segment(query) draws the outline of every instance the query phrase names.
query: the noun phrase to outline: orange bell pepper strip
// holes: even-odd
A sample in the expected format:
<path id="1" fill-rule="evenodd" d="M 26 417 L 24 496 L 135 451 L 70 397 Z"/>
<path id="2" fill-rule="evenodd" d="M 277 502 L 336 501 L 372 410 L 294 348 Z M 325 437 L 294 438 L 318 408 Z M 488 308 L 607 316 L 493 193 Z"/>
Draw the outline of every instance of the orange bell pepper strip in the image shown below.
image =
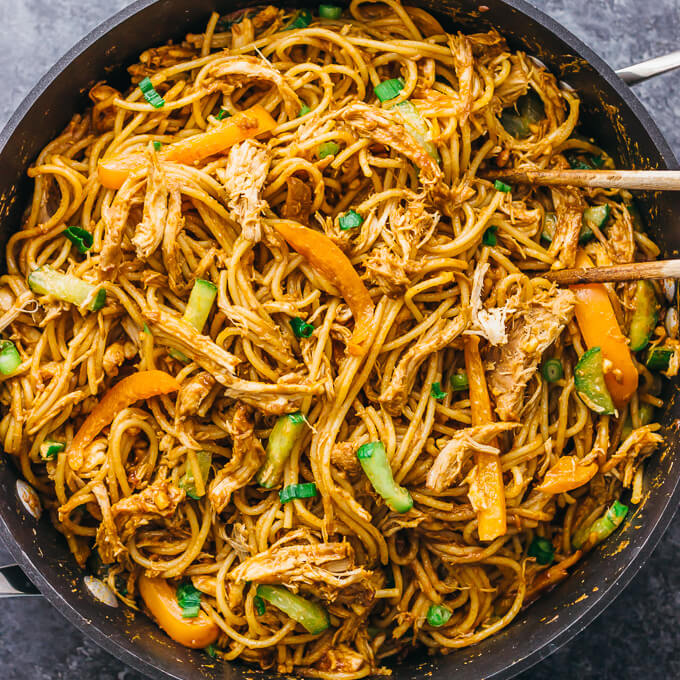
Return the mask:
<path id="1" fill-rule="evenodd" d="M 260 105 L 256 105 L 222 121 L 209 131 L 191 136 L 162 148 L 159 154 L 160 159 L 189 165 L 224 151 L 238 143 L 269 131 L 276 126 L 276 122 L 268 112 Z M 105 159 L 98 162 L 98 179 L 105 188 L 119 189 L 129 174 L 144 161 L 143 156 L 139 154 L 132 154 L 128 157 Z"/>
<path id="2" fill-rule="evenodd" d="M 119 411 L 140 400 L 177 391 L 181 388 L 179 382 L 172 376 L 165 372 L 157 370 L 137 372 L 119 381 L 107 392 L 87 417 L 66 450 L 68 464 L 74 470 L 79 470 L 82 466 L 85 449 L 101 431 L 105 427 L 111 423 Z"/>
<path id="3" fill-rule="evenodd" d="M 501 463 L 498 455 L 476 451 L 475 456 L 477 471 L 478 488 L 482 496 L 481 509 L 477 512 L 478 522 L 478 533 L 480 540 L 490 541 L 505 534 L 507 528 L 506 507 Z M 483 364 L 479 351 L 479 336 L 466 336 L 464 342 L 464 356 L 468 381 L 472 423 L 473 426 L 487 424 L 494 421 Z"/>
<path id="4" fill-rule="evenodd" d="M 592 284 L 574 285 L 570 287 L 576 297 L 575 314 L 580 329 L 588 348 L 600 347 L 605 364 L 605 382 L 615 404 L 619 408 L 624 406 L 638 386 L 638 373 L 631 356 L 628 341 L 621 331 L 606 288 L 603 284 Z M 585 253 L 578 251 L 576 263 L 578 267 L 593 267 L 592 263 Z"/>
<path id="5" fill-rule="evenodd" d="M 139 592 L 144 602 L 158 624 L 172 639 L 186 647 L 200 649 L 208 646 L 217 640 L 219 633 L 219 628 L 204 611 L 200 611 L 196 618 L 183 618 L 182 609 L 177 601 L 176 593 L 166 579 L 158 578 L 150 578 L 143 575 L 138 578 Z"/>
<path id="6" fill-rule="evenodd" d="M 551 467 L 547 472 L 542 483 L 535 489 L 539 491 L 550 494 L 557 494 L 570 491 L 577 488 L 581 487 L 592 479 L 598 471 L 599 467 L 597 463 L 582 465 L 577 457 L 567 455 L 559 458 L 556 464 Z"/>
<path id="7" fill-rule="evenodd" d="M 354 317 L 355 325 L 348 347 L 351 354 L 359 355 L 363 353 L 361 343 L 369 337 L 374 313 L 374 306 L 368 290 L 349 260 L 336 244 L 323 233 L 286 220 L 276 220 L 271 223 L 275 229 L 295 251 L 304 256 L 313 268 L 340 290 Z"/>

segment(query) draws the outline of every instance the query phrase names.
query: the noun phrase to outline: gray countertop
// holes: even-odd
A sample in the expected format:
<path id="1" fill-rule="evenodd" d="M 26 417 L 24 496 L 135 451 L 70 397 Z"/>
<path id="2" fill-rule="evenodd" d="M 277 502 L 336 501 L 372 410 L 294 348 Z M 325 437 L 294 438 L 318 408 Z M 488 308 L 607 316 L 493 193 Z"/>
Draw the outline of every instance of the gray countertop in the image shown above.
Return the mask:
<path id="1" fill-rule="evenodd" d="M 680 518 L 676 520 L 644 568 L 625 591 L 588 629 L 538 666 L 522 675 L 521 680 L 599 679 L 644 680 L 680 678 Z M 4 95 L 0 100 L 0 127 L 4 124 L 21 100 L 56 59 L 102 20 L 130 3 L 124 0 L 0 0 L 0 81 Z M 143 680 L 142 676 L 122 665 L 75 629 L 41 598 L 16 600 L 3 600 L 0 616 L 0 677 L 9 680 Z M 680 1 L 660 0 L 643 3 L 636 0 L 532 0 L 534 4 L 571 30 L 616 69 L 652 56 L 659 55 L 680 48 Z M 677 122 L 680 109 L 680 71 L 638 86 L 635 90 L 671 144 L 676 156 L 680 156 L 680 130 Z M 0 548 L 0 564 L 7 561 Z"/>

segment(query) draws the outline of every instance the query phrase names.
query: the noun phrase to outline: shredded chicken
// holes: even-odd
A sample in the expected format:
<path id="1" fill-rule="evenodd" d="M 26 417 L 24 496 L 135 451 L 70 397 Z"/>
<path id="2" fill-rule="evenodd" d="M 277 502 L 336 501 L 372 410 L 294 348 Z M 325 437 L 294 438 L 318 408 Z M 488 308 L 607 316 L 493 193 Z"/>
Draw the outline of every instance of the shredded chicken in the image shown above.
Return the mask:
<path id="1" fill-rule="evenodd" d="M 358 446 L 356 442 L 345 441 L 336 443 L 331 451 L 331 463 L 343 471 L 350 475 L 358 474 L 361 470 L 361 466 L 356 456 Z"/>
<path id="2" fill-rule="evenodd" d="M 262 236 L 261 213 L 266 204 L 260 197 L 260 192 L 268 174 L 271 161 L 271 153 L 265 146 L 252 140 L 247 140 L 231 148 L 225 167 L 219 172 L 219 176 L 229 195 L 229 207 L 233 214 L 235 221 L 240 224 L 244 238 L 254 243 L 260 242 Z"/>
<path id="3" fill-rule="evenodd" d="M 156 152 L 151 154 L 149 172 L 147 176 L 147 187 L 144 202 L 144 208 L 142 221 L 137 226 L 132 242 L 136 249 L 137 256 L 141 259 L 147 259 L 160 245 L 163 240 L 164 232 L 168 214 L 168 201 L 169 195 L 165 176 L 158 160 Z"/>
<path id="4" fill-rule="evenodd" d="M 393 373 L 389 384 L 380 396 L 379 400 L 388 412 L 394 415 L 401 413 L 420 366 L 427 356 L 448 346 L 464 331 L 467 325 L 466 315 L 462 313 L 450 321 L 441 319 L 419 338 L 415 344 L 403 355 Z"/>
<path id="5" fill-rule="evenodd" d="M 487 357 L 490 367 L 487 373 L 488 384 L 496 402 L 496 410 L 502 421 L 518 420 L 523 403 L 524 389 L 529 380 L 535 372 L 544 352 L 556 339 L 573 316 L 574 296 L 571 291 L 554 289 L 540 293 L 529 302 L 519 304 L 516 312 L 512 314 L 509 325 L 507 342 L 490 350 Z"/>
<path id="6" fill-rule="evenodd" d="M 110 515 L 105 509 L 108 503 L 108 494 L 104 502 L 103 485 L 97 485 L 95 495 L 102 511 L 102 515 L 107 517 L 98 528 L 96 541 L 103 563 L 113 562 L 125 550 L 123 546 L 138 528 L 158 519 L 172 517 L 178 505 L 185 497 L 185 492 L 170 483 L 162 474 L 157 480 L 141 492 L 125 497 L 110 507 Z"/>
<path id="7" fill-rule="evenodd" d="M 197 414 L 202 403 L 209 393 L 215 384 L 215 380 L 208 372 L 202 372 L 182 384 L 177 400 L 177 417 L 182 418 Z"/>
<path id="8" fill-rule="evenodd" d="M 624 459 L 626 463 L 623 469 L 623 477 L 622 481 L 625 488 L 631 485 L 634 473 L 636 469 L 644 459 L 653 453 L 663 442 L 663 438 L 657 431 L 660 425 L 656 424 L 648 424 L 635 429 L 620 445 L 609 461 L 610 465 L 618 463 Z"/>
<path id="9" fill-rule="evenodd" d="M 369 578 L 372 573 L 355 565 L 354 552 L 349 543 L 331 542 L 327 543 L 283 546 L 277 545 L 248 559 L 230 572 L 227 577 L 237 582 L 250 582 L 272 584 L 283 584 L 295 590 L 302 585 L 321 589 L 328 601 L 335 601 L 339 591 L 350 588 L 356 592 L 370 590 Z"/>
<path id="10" fill-rule="evenodd" d="M 557 220 L 554 234 L 548 252 L 558 258 L 553 265 L 553 269 L 574 267 L 576 255 L 583 220 L 583 212 L 587 206 L 581 194 L 576 189 L 568 188 L 552 188 L 551 192 L 554 208 Z"/>
<path id="11" fill-rule="evenodd" d="M 405 260 L 392 252 L 385 246 L 381 245 L 373 249 L 365 260 L 366 278 L 379 287 L 382 292 L 391 297 L 401 297 L 410 284 L 410 275 L 417 272 L 419 268 L 413 260 Z"/>
<path id="12" fill-rule="evenodd" d="M 366 661 L 364 657 L 353 651 L 347 645 L 341 644 L 337 644 L 332 647 L 327 649 L 324 654 L 314 666 L 315 669 L 328 673 L 350 674 L 355 673 L 359 670 Z"/>
<path id="13" fill-rule="evenodd" d="M 459 475 L 467 456 L 476 452 L 499 454 L 500 450 L 495 446 L 489 446 L 490 442 L 499 434 L 517 427 L 520 423 L 491 423 L 483 425 L 458 430 L 440 451 L 428 473 L 426 486 L 436 492 L 440 492 L 451 486 Z"/>
<path id="14" fill-rule="evenodd" d="M 234 408 L 229 425 L 229 431 L 233 443 L 231 459 L 216 473 L 215 478 L 211 483 L 208 492 L 209 499 L 215 512 L 219 513 L 229 504 L 233 492 L 247 485 L 264 462 L 265 452 L 260 441 L 254 433 L 253 423 L 245 406 L 240 404 Z"/>
<path id="15" fill-rule="evenodd" d="M 515 311 L 510 301 L 502 307 L 488 308 L 483 308 L 481 299 L 485 274 L 489 268 L 489 264 L 485 263 L 477 266 L 474 272 L 470 297 L 470 309 L 471 321 L 470 328 L 464 333 L 478 335 L 487 339 L 491 345 L 498 345 L 507 342 L 506 324 L 508 315 Z"/>
<path id="16" fill-rule="evenodd" d="M 254 41 L 254 28 L 252 20 L 246 16 L 239 22 L 236 22 L 231 25 L 232 41 L 231 49 L 235 51 Z"/>
<path id="17" fill-rule="evenodd" d="M 301 106 L 299 98 L 283 74 L 264 60 L 257 57 L 234 55 L 222 57 L 207 72 L 204 82 L 209 92 L 220 91 L 226 94 L 230 94 L 238 87 L 251 83 L 271 82 L 276 86 L 281 97 L 289 119 L 294 119 L 298 114 Z"/>

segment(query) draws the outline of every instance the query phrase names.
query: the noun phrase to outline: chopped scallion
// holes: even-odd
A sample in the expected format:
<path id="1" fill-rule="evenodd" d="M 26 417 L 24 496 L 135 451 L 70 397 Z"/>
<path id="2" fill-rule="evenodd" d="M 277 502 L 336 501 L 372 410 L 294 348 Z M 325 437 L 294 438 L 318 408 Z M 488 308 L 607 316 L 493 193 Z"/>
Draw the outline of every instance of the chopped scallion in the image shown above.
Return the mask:
<path id="1" fill-rule="evenodd" d="M 528 556 L 536 558 L 537 563 L 543 565 L 550 564 L 554 559 L 554 548 L 551 542 L 544 538 L 536 536 L 532 541 L 528 550 Z"/>
<path id="2" fill-rule="evenodd" d="M 156 91 L 149 77 L 145 77 L 139 84 L 139 87 L 143 94 L 145 100 L 155 108 L 162 108 L 166 102 L 161 95 Z"/>
<path id="3" fill-rule="evenodd" d="M 289 30 L 301 28 L 305 28 L 310 25 L 313 17 L 312 16 L 308 9 L 303 9 L 298 11 L 296 15 L 290 23 L 286 26 L 284 30 Z"/>
<path id="4" fill-rule="evenodd" d="M 452 616 L 452 611 L 448 608 L 442 605 L 432 604 L 429 608 L 427 614 L 427 620 L 428 624 L 434 627 L 440 627 L 446 624 Z"/>
<path id="5" fill-rule="evenodd" d="M 450 383 L 453 391 L 463 391 L 468 389 L 469 385 L 467 375 L 465 371 L 461 371 L 454 374 L 450 376 Z"/>
<path id="6" fill-rule="evenodd" d="M 176 592 L 177 601 L 181 608 L 183 618 L 194 618 L 198 617 L 200 610 L 201 592 L 194 587 L 192 583 L 185 582 L 179 585 Z"/>
<path id="7" fill-rule="evenodd" d="M 53 439 L 46 439 L 40 446 L 40 455 L 43 460 L 54 460 L 60 452 L 65 449 L 65 443 L 52 440 Z"/>
<path id="8" fill-rule="evenodd" d="M 497 245 L 497 234 L 498 226 L 491 226 L 485 230 L 482 239 L 482 243 L 487 246 L 491 246 L 492 247 Z"/>
<path id="9" fill-rule="evenodd" d="M 383 81 L 374 87 L 374 91 L 379 100 L 383 102 L 396 98 L 403 89 L 405 84 L 402 78 L 396 78 Z"/>
<path id="10" fill-rule="evenodd" d="M 266 609 L 265 602 L 260 596 L 256 595 L 253 600 L 254 606 L 257 614 L 261 616 L 264 615 Z"/>
<path id="11" fill-rule="evenodd" d="M 71 226 L 62 231 L 62 234 L 75 245 L 78 251 L 83 254 L 90 250 L 93 244 L 93 238 L 90 232 L 80 227 L 75 226 Z"/>
<path id="12" fill-rule="evenodd" d="M 314 330 L 314 326 L 305 322 L 301 317 L 295 317 L 289 321 L 294 334 L 298 338 L 309 338 L 313 334 Z"/>
<path id="13" fill-rule="evenodd" d="M 327 19 L 337 19 L 341 17 L 343 11 L 341 7 L 333 5 L 327 4 L 320 4 L 318 10 L 320 17 Z"/>
<path id="14" fill-rule="evenodd" d="M 442 390 L 441 383 L 438 381 L 432 383 L 430 393 L 432 398 L 437 399 L 437 400 L 442 399 L 446 396 L 446 392 Z"/>
<path id="15" fill-rule="evenodd" d="M 217 115 L 216 116 L 216 120 L 220 121 L 226 118 L 230 118 L 232 114 L 228 111 L 224 109 L 221 108 Z"/>
<path id="16" fill-rule="evenodd" d="M 285 486 L 279 493 L 280 502 L 284 504 L 294 499 L 299 499 L 315 497 L 317 496 L 317 488 L 315 483 L 311 482 L 312 483 L 293 484 Z"/>
<path id="17" fill-rule="evenodd" d="M 499 180 L 495 180 L 494 185 L 495 190 L 501 192 L 507 193 L 511 191 L 511 186 Z"/>
<path id="18" fill-rule="evenodd" d="M 556 359 L 550 359 L 544 363 L 541 372 L 545 380 L 550 383 L 556 382 L 562 378 L 564 374 L 563 367 L 560 361 Z"/>
<path id="19" fill-rule="evenodd" d="M 320 160 L 332 155 L 335 156 L 339 151 L 339 147 L 337 143 L 331 141 L 325 142 L 319 145 L 318 150 L 318 156 Z"/>
<path id="20" fill-rule="evenodd" d="M 339 221 L 339 226 L 341 230 L 347 230 L 358 227 L 362 225 L 364 220 L 355 210 L 352 209 L 340 216 Z"/>
<path id="21" fill-rule="evenodd" d="M 153 147 L 156 152 L 160 151 L 162 147 L 162 143 L 159 141 L 153 141 Z"/>
<path id="22" fill-rule="evenodd" d="M 309 106 L 305 105 L 303 105 L 300 110 L 297 117 L 301 117 L 311 112 L 311 110 Z"/>

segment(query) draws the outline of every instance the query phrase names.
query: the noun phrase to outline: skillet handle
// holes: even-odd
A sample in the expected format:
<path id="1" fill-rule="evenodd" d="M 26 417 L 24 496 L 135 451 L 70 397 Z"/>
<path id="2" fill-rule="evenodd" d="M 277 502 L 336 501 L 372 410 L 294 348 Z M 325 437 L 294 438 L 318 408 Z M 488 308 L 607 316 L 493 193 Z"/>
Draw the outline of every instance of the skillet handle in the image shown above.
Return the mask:
<path id="1" fill-rule="evenodd" d="M 630 85 L 638 83 L 680 67 L 680 49 L 665 55 L 647 60 L 616 71 L 616 74 L 625 82 Z"/>
<path id="2" fill-rule="evenodd" d="M 0 598 L 19 596 L 38 596 L 42 594 L 39 591 L 31 582 L 21 569 L 16 564 L 8 564 L 10 565 L 0 566 Z"/>

